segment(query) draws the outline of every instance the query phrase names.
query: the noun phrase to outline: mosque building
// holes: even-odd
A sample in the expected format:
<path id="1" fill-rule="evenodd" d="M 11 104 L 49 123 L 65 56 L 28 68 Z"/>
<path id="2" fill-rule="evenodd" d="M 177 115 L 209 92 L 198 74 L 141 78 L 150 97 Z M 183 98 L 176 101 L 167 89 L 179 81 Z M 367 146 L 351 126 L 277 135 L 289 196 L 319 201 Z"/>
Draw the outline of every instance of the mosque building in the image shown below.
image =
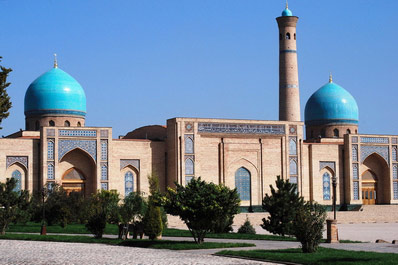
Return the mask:
<path id="1" fill-rule="evenodd" d="M 114 138 L 110 127 L 85 127 L 86 103 L 85 92 L 78 82 L 54 63 L 54 68 L 40 76 L 30 84 L 26 92 L 24 105 L 26 122 L 25 129 L 0 139 L 0 182 L 12 177 L 19 180 L 17 189 L 25 189 L 32 192 L 38 191 L 45 185 L 51 186 L 56 182 L 69 192 L 76 191 L 88 195 L 100 189 L 116 190 L 123 196 L 134 191 L 148 193 L 148 174 L 157 173 L 162 190 L 177 183 L 184 185 L 194 177 L 200 177 L 207 181 L 238 189 L 242 206 L 259 206 L 278 176 L 297 184 L 299 193 L 307 200 L 313 200 L 325 205 L 332 205 L 332 180 L 337 178 L 336 197 L 338 205 L 385 204 L 398 204 L 398 135 L 365 135 L 358 132 L 359 113 L 357 103 L 350 93 L 331 79 L 314 93 L 306 103 L 304 123 L 300 117 L 300 101 L 296 39 L 296 26 L 298 19 L 287 7 L 277 19 L 279 30 L 279 121 L 196 118 L 170 118 L 165 126 L 144 126 L 128 133 L 123 137 Z"/>

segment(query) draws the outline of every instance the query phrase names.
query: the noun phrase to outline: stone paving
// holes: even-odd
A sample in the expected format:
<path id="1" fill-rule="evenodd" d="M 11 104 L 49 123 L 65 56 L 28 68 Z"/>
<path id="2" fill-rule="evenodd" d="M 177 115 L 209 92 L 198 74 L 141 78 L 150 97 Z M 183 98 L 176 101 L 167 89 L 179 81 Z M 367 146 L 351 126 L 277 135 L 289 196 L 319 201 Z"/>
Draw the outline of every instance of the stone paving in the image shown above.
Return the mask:
<path id="1" fill-rule="evenodd" d="M 179 264 L 273 264 L 232 258 L 218 257 L 200 253 L 192 253 L 177 251 L 136 248 L 130 247 L 112 246 L 100 244 L 92 244 L 70 243 L 50 242 L 28 241 L 0 240 L 0 264 L 38 264 L 36 265 L 49 264 L 77 265 L 96 264 L 166 264 L 168 265 Z"/>

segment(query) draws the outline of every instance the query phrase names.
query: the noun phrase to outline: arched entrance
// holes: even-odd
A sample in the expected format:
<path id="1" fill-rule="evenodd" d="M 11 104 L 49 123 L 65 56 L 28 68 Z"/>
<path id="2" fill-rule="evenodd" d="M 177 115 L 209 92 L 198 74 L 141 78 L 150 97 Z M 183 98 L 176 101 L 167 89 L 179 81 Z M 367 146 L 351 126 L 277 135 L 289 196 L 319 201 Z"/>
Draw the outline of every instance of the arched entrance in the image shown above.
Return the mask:
<path id="1" fill-rule="evenodd" d="M 84 195 L 85 193 L 85 184 L 86 178 L 82 172 L 81 172 L 77 169 L 73 167 L 74 168 L 71 168 L 65 172 L 62 178 L 62 186 L 67 193 L 68 195 L 72 192 L 76 192 L 80 193 Z"/>
<path id="2" fill-rule="evenodd" d="M 362 200 L 363 204 L 385 204 L 390 203 L 391 197 L 390 190 L 390 186 L 389 167 L 385 159 L 378 154 L 377 153 L 373 153 L 366 158 L 361 166 L 361 183 L 362 191 L 361 189 Z"/>
<path id="3" fill-rule="evenodd" d="M 73 191 L 80 192 L 86 196 L 96 192 L 97 188 L 96 168 L 96 164 L 93 158 L 86 152 L 78 148 L 76 148 L 63 156 L 59 165 L 59 171 L 62 172 L 62 187 L 69 193 Z"/>
<path id="4" fill-rule="evenodd" d="M 369 205 L 376 204 L 377 190 L 377 178 L 375 174 L 370 170 L 366 170 L 362 175 L 362 194 L 363 204 L 365 205 Z"/>

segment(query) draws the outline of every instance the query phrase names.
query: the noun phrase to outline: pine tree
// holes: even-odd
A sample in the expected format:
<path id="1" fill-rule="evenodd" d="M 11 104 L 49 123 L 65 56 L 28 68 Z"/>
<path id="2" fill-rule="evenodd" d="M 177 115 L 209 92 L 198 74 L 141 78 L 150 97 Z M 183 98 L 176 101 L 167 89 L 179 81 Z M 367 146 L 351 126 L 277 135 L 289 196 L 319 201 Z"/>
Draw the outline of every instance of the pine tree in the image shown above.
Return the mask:
<path id="1" fill-rule="evenodd" d="M 10 68 L 6 68 L 0 65 L 0 116 L 0 125 L 2 121 L 2 120 L 8 117 L 9 115 L 9 110 L 12 106 L 12 104 L 8 95 L 6 88 L 10 85 L 9 81 L 7 84 L 7 80 L 8 74 L 13 70 Z M 2 58 L 0 55 L 0 63 Z M 1 130 L 3 128 L 1 127 L 0 127 Z"/>

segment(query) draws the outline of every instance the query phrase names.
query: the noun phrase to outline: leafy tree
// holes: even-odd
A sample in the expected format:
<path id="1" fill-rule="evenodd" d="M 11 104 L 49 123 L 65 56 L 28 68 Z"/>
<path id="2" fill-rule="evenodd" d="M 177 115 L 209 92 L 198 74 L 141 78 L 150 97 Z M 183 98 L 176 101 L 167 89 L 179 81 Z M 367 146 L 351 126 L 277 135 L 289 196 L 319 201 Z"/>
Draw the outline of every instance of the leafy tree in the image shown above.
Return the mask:
<path id="1" fill-rule="evenodd" d="M 261 227 L 266 230 L 274 234 L 278 234 L 283 236 L 288 235 L 293 235 L 293 222 L 296 215 L 297 209 L 304 204 L 304 200 L 297 192 L 297 185 L 284 180 L 277 176 L 276 185 L 277 190 L 276 191 L 272 185 L 270 185 L 271 191 L 271 195 L 266 194 L 266 196 L 264 197 L 262 205 L 263 209 L 269 213 L 268 219 L 263 218 L 262 221 Z"/>
<path id="2" fill-rule="evenodd" d="M 144 232 L 149 238 L 149 239 L 153 240 L 160 237 L 163 230 L 163 226 L 161 210 L 159 206 L 160 204 L 158 195 L 159 193 L 159 182 L 158 178 L 156 174 L 148 175 L 149 187 L 150 195 L 148 199 L 148 207 L 145 215 L 143 219 L 144 227 Z"/>
<path id="3" fill-rule="evenodd" d="M 256 234 L 256 232 L 254 228 L 248 218 L 247 216 L 246 219 L 246 220 L 242 226 L 238 229 L 238 233 L 245 234 Z"/>
<path id="4" fill-rule="evenodd" d="M 95 238 L 102 238 L 103 232 L 106 226 L 106 222 L 113 223 L 117 222 L 121 218 L 118 214 L 118 203 L 120 199 L 118 192 L 114 191 L 101 190 L 90 198 L 90 211 L 88 221 L 85 227 L 93 234 Z"/>
<path id="5" fill-rule="evenodd" d="M 13 191 L 17 184 L 17 180 L 13 178 L 7 178 L 6 183 L 0 183 L 0 233 L 4 235 L 7 228 L 10 223 L 19 221 L 24 216 L 29 204 L 29 196 L 28 191 Z"/>
<path id="6" fill-rule="evenodd" d="M 6 89 L 10 84 L 7 80 L 8 74 L 13 70 L 10 68 L 6 68 L 2 66 L 0 66 L 0 125 L 2 121 L 2 120 L 8 117 L 9 115 L 9 110 L 12 106 L 12 104 L 9 97 Z M 0 55 L 0 63 L 2 58 Z M 1 130 L 3 128 L 1 127 L 0 127 Z"/>
<path id="7" fill-rule="evenodd" d="M 225 220 L 229 218 L 233 219 L 233 217 L 238 211 L 239 204 L 240 200 L 236 189 L 232 190 L 222 185 L 217 185 L 213 183 L 207 183 L 199 178 L 193 178 L 185 187 L 176 183 L 176 190 L 169 188 L 162 200 L 166 210 L 170 214 L 179 216 L 184 221 L 192 235 L 196 243 L 200 244 L 204 242 L 205 235 L 213 229 L 219 219 Z"/>
<path id="8" fill-rule="evenodd" d="M 326 211 L 324 207 L 316 203 L 307 202 L 297 210 L 296 215 L 294 222 L 294 236 L 301 242 L 302 248 L 303 253 L 311 253 L 316 251 L 322 239 L 323 235 L 324 225 L 326 218 Z"/>
<path id="9" fill-rule="evenodd" d="M 140 193 L 136 192 L 132 192 L 126 196 L 123 200 L 123 204 L 119 206 L 119 210 L 120 220 L 121 224 L 119 224 L 119 229 L 121 226 L 128 229 L 130 223 L 134 226 L 138 226 L 138 223 L 141 222 L 147 210 L 147 204 L 146 200 L 142 197 Z M 119 230 L 120 237 L 126 236 Z M 123 231 L 128 232 L 124 228 Z"/>

